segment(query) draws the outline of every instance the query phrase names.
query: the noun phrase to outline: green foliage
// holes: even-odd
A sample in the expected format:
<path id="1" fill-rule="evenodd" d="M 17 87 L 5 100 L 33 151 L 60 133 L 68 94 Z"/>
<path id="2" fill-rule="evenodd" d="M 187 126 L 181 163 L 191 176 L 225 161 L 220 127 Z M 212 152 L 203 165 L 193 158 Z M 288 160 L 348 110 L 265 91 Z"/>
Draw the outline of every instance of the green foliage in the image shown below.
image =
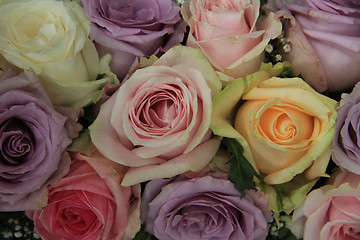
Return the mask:
<path id="1" fill-rule="evenodd" d="M 145 231 L 144 226 L 143 224 L 141 227 L 141 228 L 138 233 L 137 233 L 133 239 L 134 240 L 156 240 L 158 239 L 154 236 Z"/>
<path id="2" fill-rule="evenodd" d="M 281 227 L 283 228 L 278 229 L 274 235 L 269 234 L 266 239 L 267 240 L 297 240 L 299 239 L 295 237 L 290 230 L 285 227 Z"/>
<path id="3" fill-rule="evenodd" d="M 240 143 L 235 139 L 227 138 L 223 138 L 222 142 L 225 146 L 230 157 L 229 161 L 230 165 L 229 180 L 234 183 L 235 187 L 241 194 L 243 197 L 245 194 L 244 190 L 252 189 L 256 190 L 256 186 L 253 180 L 254 176 L 260 179 L 260 175 L 257 173 L 253 167 L 244 156 L 244 150 Z"/>
<path id="4" fill-rule="evenodd" d="M 282 71 L 278 76 L 278 77 L 285 78 L 290 77 L 291 75 L 291 69 L 292 71 L 291 66 L 290 64 L 287 64 Z"/>

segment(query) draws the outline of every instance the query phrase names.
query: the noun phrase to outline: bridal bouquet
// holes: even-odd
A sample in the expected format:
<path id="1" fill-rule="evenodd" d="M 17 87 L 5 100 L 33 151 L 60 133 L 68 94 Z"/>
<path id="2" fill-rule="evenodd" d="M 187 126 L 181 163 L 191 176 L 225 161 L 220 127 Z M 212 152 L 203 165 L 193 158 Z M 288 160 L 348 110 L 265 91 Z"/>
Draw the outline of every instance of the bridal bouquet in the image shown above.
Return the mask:
<path id="1" fill-rule="evenodd" d="M 356 0 L 119 0 L 0 0 L 0 202 L 2 239 L 36 239 L 169 240 L 258 240 L 284 239 L 325 240 L 360 239 L 360 82 L 360 2 Z"/>

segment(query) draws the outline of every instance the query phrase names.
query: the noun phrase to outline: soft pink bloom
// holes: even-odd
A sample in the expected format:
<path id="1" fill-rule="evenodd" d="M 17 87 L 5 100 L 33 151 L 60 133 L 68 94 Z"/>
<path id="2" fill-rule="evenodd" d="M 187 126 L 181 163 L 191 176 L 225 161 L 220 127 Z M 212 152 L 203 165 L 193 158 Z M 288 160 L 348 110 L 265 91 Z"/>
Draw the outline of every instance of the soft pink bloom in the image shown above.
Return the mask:
<path id="1" fill-rule="evenodd" d="M 221 84 L 215 72 L 200 50 L 179 46 L 171 49 L 151 65 L 135 71 L 127 81 L 102 105 L 96 120 L 90 127 L 91 138 L 94 144 L 103 155 L 116 162 L 130 167 L 124 178 L 122 185 L 126 186 L 152 179 L 172 177 L 190 170 L 195 172 L 203 169 L 213 158 L 220 144 L 218 138 L 211 138 L 211 132 L 209 128 L 212 110 L 212 97 L 221 89 Z"/>
<path id="2" fill-rule="evenodd" d="M 317 90 L 321 92 L 326 90 L 331 91 L 342 91 L 352 88 L 360 79 L 360 5 L 360 1 L 342 0 L 301 0 L 294 4 L 287 4 L 287 8 L 276 13 L 289 21 L 285 23 L 285 36 L 290 40 L 291 51 L 285 54 L 284 59 L 290 61 L 292 65 L 293 74 L 297 75 L 301 74 L 304 79 Z"/>
<path id="3" fill-rule="evenodd" d="M 83 156 L 78 153 L 72 154 L 72 162 L 70 172 L 59 182 L 55 185 L 49 188 L 48 205 L 40 211 L 30 211 L 26 213 L 34 222 L 36 232 L 45 240 L 58 240 L 63 239 L 72 240 L 76 239 L 87 240 L 93 239 L 112 240 L 120 240 L 132 239 L 140 227 L 140 214 L 139 210 L 140 202 L 140 186 L 126 187 L 119 186 L 127 167 L 118 165 L 95 152 L 90 156 Z"/>
<path id="4" fill-rule="evenodd" d="M 313 191 L 309 194 L 301 208 L 295 211 L 293 219 L 293 225 L 300 224 L 304 224 L 303 239 L 306 240 L 351 240 L 360 239 L 360 176 L 349 172 L 340 172 L 336 177 L 333 183 L 320 188 Z"/>
<path id="5" fill-rule="evenodd" d="M 192 47 L 199 48 L 203 51 L 216 70 L 233 77 L 243 77 L 258 70 L 262 61 L 264 60 L 264 50 L 270 39 L 276 38 L 280 34 L 282 26 L 279 19 L 272 13 L 262 22 L 258 22 L 260 1 L 246 0 L 192 0 L 185 2 L 182 6 L 182 15 L 190 27 L 190 33 L 187 41 L 187 45 Z"/>

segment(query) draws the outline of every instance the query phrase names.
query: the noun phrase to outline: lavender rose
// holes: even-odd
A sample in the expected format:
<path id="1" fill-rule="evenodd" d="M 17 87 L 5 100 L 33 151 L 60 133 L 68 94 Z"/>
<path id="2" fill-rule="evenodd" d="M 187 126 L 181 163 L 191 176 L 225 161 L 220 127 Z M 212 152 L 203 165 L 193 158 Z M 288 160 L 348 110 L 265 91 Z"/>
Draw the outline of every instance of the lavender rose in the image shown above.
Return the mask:
<path id="1" fill-rule="evenodd" d="M 163 50 L 165 51 L 171 47 L 180 43 L 183 39 L 185 28 L 185 24 L 182 20 L 179 14 L 180 8 L 171 0 L 125 0 L 121 1 L 109 0 L 82 0 L 86 15 L 91 22 L 90 38 L 94 40 L 100 56 L 111 52 L 112 58 L 110 65 L 111 69 L 118 76 L 120 80 L 125 76 L 136 59 L 136 57 L 149 56 Z"/>
<path id="2" fill-rule="evenodd" d="M 358 83 L 350 94 L 343 93 L 339 108 L 337 109 L 338 113 L 338 116 L 335 123 L 335 134 L 333 144 L 334 146 L 332 154 L 332 158 L 336 164 L 340 166 L 340 167 L 349 171 L 360 175 L 360 140 L 359 142 L 360 134 L 359 130 L 360 118 L 360 84 Z"/>
<path id="3" fill-rule="evenodd" d="M 360 2 L 348 0 L 300 0 L 295 4 L 287 4 L 287 8 L 291 11 L 280 11 L 279 14 L 290 20 L 285 26 L 285 32 L 291 43 L 291 51 L 285 55 L 285 60 L 291 61 L 293 68 L 293 73 L 297 75 L 301 74 L 304 79 L 318 91 L 340 91 L 351 88 L 360 80 L 360 68 L 358 67 L 360 63 Z"/>
<path id="4" fill-rule="evenodd" d="M 233 184 L 229 181 L 215 178 L 208 176 L 186 180 L 180 180 L 179 177 L 172 182 L 163 179 L 150 181 L 145 188 L 141 207 L 142 221 L 146 223 L 146 231 L 156 236 L 159 240 L 188 239 L 196 240 L 219 239 L 239 240 L 240 239 L 255 239 L 253 240 L 265 239 L 268 232 L 267 223 L 271 219 L 271 215 L 267 208 L 267 199 L 262 195 L 260 191 L 248 191 L 245 197 L 241 198 L 240 193 L 235 189 Z"/>
<path id="5" fill-rule="evenodd" d="M 26 72 L 15 76 L 10 69 L 1 75 L 0 80 L 0 145 L 1 149 L 0 154 L 0 211 L 36 210 L 42 207 L 47 201 L 47 186 L 57 181 L 67 173 L 70 163 L 70 159 L 65 150 L 72 140 L 67 136 L 74 133 L 68 133 L 66 129 L 67 118 L 56 111 L 54 109 L 33 72 Z M 70 128 L 76 131 L 76 127 L 73 126 Z"/>

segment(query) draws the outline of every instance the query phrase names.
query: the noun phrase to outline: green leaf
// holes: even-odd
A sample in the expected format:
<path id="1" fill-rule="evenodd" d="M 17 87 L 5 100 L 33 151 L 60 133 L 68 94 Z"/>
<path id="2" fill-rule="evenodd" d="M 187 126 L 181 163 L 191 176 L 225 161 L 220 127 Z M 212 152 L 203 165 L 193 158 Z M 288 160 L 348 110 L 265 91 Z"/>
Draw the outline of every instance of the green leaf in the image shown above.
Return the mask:
<path id="1" fill-rule="evenodd" d="M 137 233 L 133 239 L 134 240 L 156 240 L 158 239 L 154 236 L 145 231 L 144 226 L 143 224 L 141 227 L 141 228 L 138 233 Z"/>
<path id="2" fill-rule="evenodd" d="M 227 151 L 230 156 L 228 163 L 230 163 L 230 170 L 228 178 L 230 181 L 234 183 L 236 189 L 241 193 L 242 197 L 245 196 L 245 190 L 252 189 L 256 190 L 256 186 L 253 180 L 254 176 L 260 179 L 259 175 L 253 167 L 245 157 L 244 154 L 244 150 L 240 143 L 235 139 L 227 138 L 223 138 L 222 142 L 226 147 Z"/>
<path id="3" fill-rule="evenodd" d="M 91 140 L 90 133 L 88 129 L 86 129 L 82 131 L 76 139 L 74 139 L 72 143 L 69 147 L 69 149 L 70 151 L 79 152 L 85 153 L 86 155 L 90 156 L 92 152 L 96 151 L 96 147 L 93 144 Z"/>
<path id="4" fill-rule="evenodd" d="M 262 191 L 267 195 L 268 199 L 268 208 L 273 212 L 273 216 L 275 220 L 279 223 L 281 213 L 284 212 L 290 214 L 293 210 L 302 205 L 307 195 L 310 191 L 318 179 L 310 181 L 306 180 L 305 173 L 303 173 L 296 176 L 290 181 L 282 184 L 270 185 L 264 182 L 260 182 L 259 186 Z"/>
<path id="5" fill-rule="evenodd" d="M 283 228 L 278 229 L 276 233 L 276 235 L 271 235 L 269 234 L 266 239 L 267 240 L 285 240 L 283 239 L 290 240 L 298 240 L 298 238 L 297 237 L 293 235 L 291 231 L 285 227 L 281 227 Z"/>

